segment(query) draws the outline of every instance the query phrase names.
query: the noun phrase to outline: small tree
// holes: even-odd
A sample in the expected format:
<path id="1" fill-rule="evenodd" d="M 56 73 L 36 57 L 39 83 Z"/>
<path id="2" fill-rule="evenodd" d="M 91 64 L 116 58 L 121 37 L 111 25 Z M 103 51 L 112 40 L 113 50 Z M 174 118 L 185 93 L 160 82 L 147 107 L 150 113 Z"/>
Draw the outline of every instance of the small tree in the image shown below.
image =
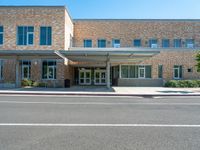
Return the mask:
<path id="1" fill-rule="evenodd" d="M 197 67 L 197 71 L 200 72 L 200 53 L 199 51 L 196 57 L 197 62 L 197 66 L 196 64 Z"/>

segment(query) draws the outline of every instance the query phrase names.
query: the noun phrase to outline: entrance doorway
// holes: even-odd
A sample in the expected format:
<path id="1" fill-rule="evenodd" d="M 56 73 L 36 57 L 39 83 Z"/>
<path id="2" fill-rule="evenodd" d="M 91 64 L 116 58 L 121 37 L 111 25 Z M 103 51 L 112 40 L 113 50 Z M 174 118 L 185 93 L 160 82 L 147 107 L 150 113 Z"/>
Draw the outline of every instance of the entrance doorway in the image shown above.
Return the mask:
<path id="1" fill-rule="evenodd" d="M 94 73 L 94 84 L 97 85 L 106 85 L 106 70 L 95 70 Z"/>
<path id="2" fill-rule="evenodd" d="M 82 85 L 91 85 L 91 70 L 88 70 L 82 69 L 80 70 L 79 71 L 79 84 Z"/>

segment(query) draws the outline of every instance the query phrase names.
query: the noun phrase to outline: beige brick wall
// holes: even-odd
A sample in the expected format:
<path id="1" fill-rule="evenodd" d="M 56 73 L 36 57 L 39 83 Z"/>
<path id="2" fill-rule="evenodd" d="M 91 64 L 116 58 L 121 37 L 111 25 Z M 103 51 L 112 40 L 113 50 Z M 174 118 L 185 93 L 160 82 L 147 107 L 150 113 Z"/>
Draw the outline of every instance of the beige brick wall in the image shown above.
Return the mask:
<path id="1" fill-rule="evenodd" d="M 97 47 L 97 40 L 102 38 L 107 40 L 107 47 L 112 47 L 112 39 L 121 39 L 121 47 L 133 47 L 133 39 L 142 39 L 142 47 L 148 47 L 148 41 L 150 38 L 154 38 L 158 39 L 159 45 L 161 47 L 161 40 L 165 38 L 170 39 L 170 46 L 173 47 L 173 39 L 180 38 L 184 40 L 190 38 L 195 39 L 196 43 L 196 46 L 200 47 L 200 21 L 151 21 L 145 20 L 147 21 L 131 20 L 74 20 L 74 39 L 75 47 L 83 47 L 83 39 L 93 39 L 93 47 Z"/>
<path id="2" fill-rule="evenodd" d="M 0 46 L 0 50 L 61 50 L 68 49 L 69 44 L 68 43 L 66 44 L 67 37 L 73 32 L 72 23 L 68 15 L 64 6 L 62 7 L 0 7 L 0 25 L 4 25 L 4 42 L 3 46 Z M 34 26 L 34 45 L 32 46 L 17 46 L 16 44 L 17 30 L 17 26 Z M 40 26 L 51 26 L 52 28 L 52 45 L 50 46 L 40 46 Z"/>

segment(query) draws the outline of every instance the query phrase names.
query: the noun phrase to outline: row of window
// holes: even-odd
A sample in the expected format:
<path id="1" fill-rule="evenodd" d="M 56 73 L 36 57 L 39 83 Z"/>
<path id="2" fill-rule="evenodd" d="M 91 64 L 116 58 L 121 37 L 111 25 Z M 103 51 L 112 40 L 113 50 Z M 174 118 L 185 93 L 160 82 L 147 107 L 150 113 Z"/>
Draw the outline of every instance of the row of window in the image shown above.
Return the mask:
<path id="1" fill-rule="evenodd" d="M 16 35 L 17 39 L 17 45 L 33 45 L 34 43 L 34 27 L 32 26 L 18 26 L 17 29 L 17 37 Z M 51 45 L 52 43 L 52 27 L 46 26 L 42 27 L 40 27 L 40 45 Z M 3 26 L 0 26 L 0 45 L 3 45 L 4 41 L 4 30 Z"/>
<path id="2" fill-rule="evenodd" d="M 121 68 L 121 78 L 129 79 L 134 78 L 138 78 L 143 79 L 148 78 L 152 78 L 152 67 L 149 65 L 142 66 L 132 65 L 122 65 Z M 181 65 L 175 65 L 173 69 L 173 78 L 176 79 L 181 79 L 182 77 L 182 72 L 183 70 Z M 158 78 L 163 78 L 163 65 L 158 65 Z"/>
<path id="3" fill-rule="evenodd" d="M 173 47 L 177 48 L 184 47 L 184 43 L 185 45 L 185 47 L 190 48 L 194 48 L 195 44 L 195 40 L 193 39 L 186 39 L 185 42 L 180 39 L 174 39 L 173 42 Z M 147 43 L 149 47 L 154 48 L 158 48 L 158 39 L 149 39 L 149 42 Z M 97 46 L 100 48 L 105 48 L 107 43 L 108 42 L 104 39 L 99 39 L 97 42 Z M 83 43 L 84 47 L 88 47 L 88 48 L 93 46 L 93 41 L 90 39 L 84 39 Z M 169 48 L 170 46 L 170 39 L 162 39 L 162 43 L 161 43 L 163 48 Z M 133 46 L 136 47 L 142 47 L 142 40 L 140 39 L 134 39 L 133 42 Z M 120 46 L 120 39 L 113 39 L 112 42 L 112 47 L 117 48 L 121 47 Z"/>

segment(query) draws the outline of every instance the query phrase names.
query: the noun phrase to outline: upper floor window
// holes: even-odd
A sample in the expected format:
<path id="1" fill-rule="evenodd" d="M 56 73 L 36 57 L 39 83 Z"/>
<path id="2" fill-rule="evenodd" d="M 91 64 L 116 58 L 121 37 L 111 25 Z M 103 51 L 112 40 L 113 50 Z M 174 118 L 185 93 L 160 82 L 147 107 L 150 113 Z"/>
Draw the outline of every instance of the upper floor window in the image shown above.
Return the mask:
<path id="1" fill-rule="evenodd" d="M 40 27 L 40 45 L 51 45 L 52 43 L 52 27 Z"/>
<path id="2" fill-rule="evenodd" d="M 33 45 L 34 37 L 34 27 L 32 26 L 18 26 L 17 33 L 17 45 Z"/>
<path id="3" fill-rule="evenodd" d="M 134 47 L 141 47 L 141 39 L 135 39 L 133 42 Z"/>
<path id="4" fill-rule="evenodd" d="M 4 36 L 3 32 L 4 32 L 3 26 L 0 26 L 0 45 L 3 45 L 3 34 Z"/>
<path id="5" fill-rule="evenodd" d="M 56 60 L 44 60 L 42 63 L 42 79 L 46 79 L 51 80 L 56 79 Z"/>
<path id="6" fill-rule="evenodd" d="M 120 39 L 113 39 L 112 42 L 112 47 L 116 48 L 120 48 Z"/>
<path id="7" fill-rule="evenodd" d="M 186 42 L 185 43 L 187 48 L 194 48 L 194 43 L 195 43 L 194 39 L 186 39 Z"/>
<path id="8" fill-rule="evenodd" d="M 181 39 L 174 39 L 174 47 L 176 48 L 180 48 L 181 46 Z"/>
<path id="9" fill-rule="evenodd" d="M 106 40 L 104 39 L 99 39 L 98 42 L 98 48 L 105 48 L 106 46 Z"/>
<path id="10" fill-rule="evenodd" d="M 165 48 L 166 48 L 170 47 L 170 40 L 168 39 L 163 39 L 162 42 L 162 47 Z"/>
<path id="11" fill-rule="evenodd" d="M 158 48 L 158 40 L 156 39 L 150 39 L 149 42 L 149 47 L 154 48 Z"/>
<path id="12" fill-rule="evenodd" d="M 90 39 L 84 39 L 84 47 L 92 47 L 92 40 Z"/>

